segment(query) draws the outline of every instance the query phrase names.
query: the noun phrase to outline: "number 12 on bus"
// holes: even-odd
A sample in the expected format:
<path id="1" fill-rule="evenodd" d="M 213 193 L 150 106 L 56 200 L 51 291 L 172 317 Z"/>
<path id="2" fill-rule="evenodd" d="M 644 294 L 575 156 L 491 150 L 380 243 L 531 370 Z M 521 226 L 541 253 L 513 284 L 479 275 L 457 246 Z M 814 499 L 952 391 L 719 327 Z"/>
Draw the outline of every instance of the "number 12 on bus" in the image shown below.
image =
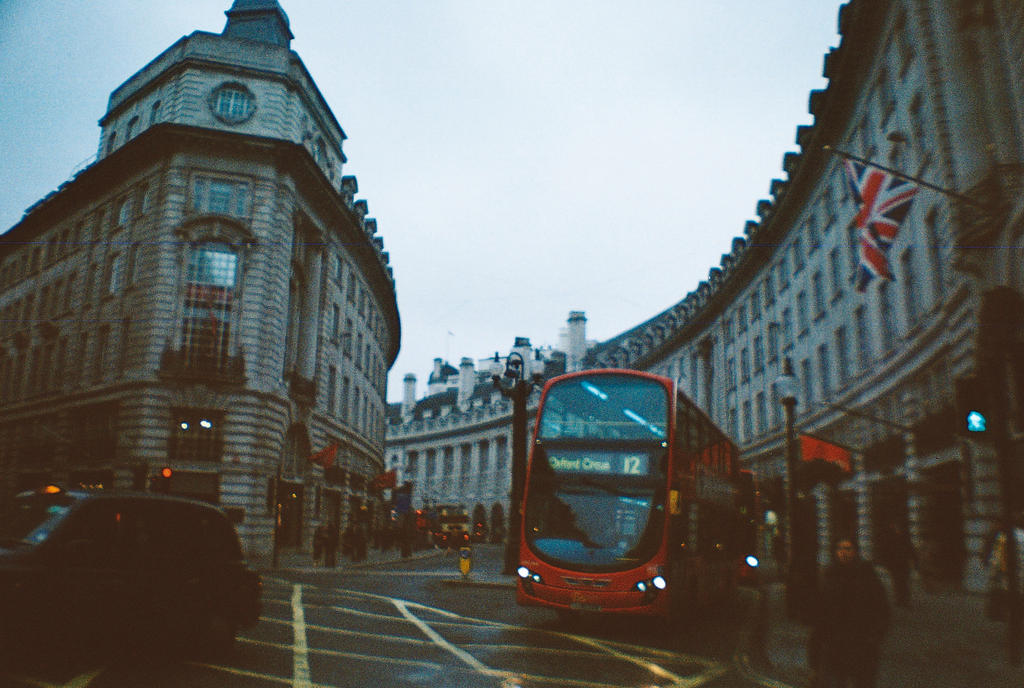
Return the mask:
<path id="1" fill-rule="evenodd" d="M 676 388 L 672 379 L 636 371 L 607 369 L 566 374 L 550 379 L 543 390 L 526 474 L 517 591 L 519 604 L 546 606 L 561 612 L 586 611 L 673 616 L 689 608 L 734 596 L 740 577 L 753 573 L 758 518 L 751 475 L 739 471 L 737 446 Z"/>

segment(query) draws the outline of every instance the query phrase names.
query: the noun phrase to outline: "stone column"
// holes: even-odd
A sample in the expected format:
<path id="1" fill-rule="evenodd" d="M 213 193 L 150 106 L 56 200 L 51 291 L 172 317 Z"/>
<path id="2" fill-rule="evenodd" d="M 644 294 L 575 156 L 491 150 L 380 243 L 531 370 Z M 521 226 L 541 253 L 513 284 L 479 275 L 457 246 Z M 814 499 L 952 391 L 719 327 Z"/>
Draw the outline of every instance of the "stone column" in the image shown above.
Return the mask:
<path id="1" fill-rule="evenodd" d="M 871 484 L 865 471 L 865 464 L 863 452 L 854 452 L 852 458 L 854 469 L 854 489 L 856 505 L 857 521 L 856 536 L 858 540 L 858 546 L 863 557 L 871 560 L 873 552 L 873 546 L 871 530 L 872 517 L 871 494 Z"/>
<path id="2" fill-rule="evenodd" d="M 322 251 L 310 251 L 307 263 L 307 278 L 304 284 L 300 334 L 299 332 L 298 367 L 301 376 L 307 380 L 313 380 L 315 376 L 320 324 L 320 303 L 323 255 Z"/>

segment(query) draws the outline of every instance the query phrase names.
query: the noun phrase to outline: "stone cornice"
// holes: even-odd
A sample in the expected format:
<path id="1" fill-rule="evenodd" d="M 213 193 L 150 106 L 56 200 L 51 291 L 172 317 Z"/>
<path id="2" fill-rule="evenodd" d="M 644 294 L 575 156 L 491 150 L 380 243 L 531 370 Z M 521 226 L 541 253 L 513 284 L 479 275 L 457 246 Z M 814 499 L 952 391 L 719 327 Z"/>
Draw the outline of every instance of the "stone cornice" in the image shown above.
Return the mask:
<path id="1" fill-rule="evenodd" d="M 793 228 L 794 219 L 806 206 L 808 197 L 817 189 L 824 171 L 836 160 L 822 146 L 833 143 L 848 124 L 868 73 L 873 45 L 882 39 L 879 26 L 889 9 L 888 4 L 879 0 L 853 0 L 840 8 L 841 45 L 827 53 L 824 62 L 824 74 L 830 81 L 827 89 L 813 91 L 809 97 L 809 111 L 815 118 L 814 126 L 798 126 L 796 140 L 802 151 L 786 153 L 782 159 L 788 180 L 775 179 L 770 183 L 771 199 L 758 200 L 755 211 L 760 221 L 747 221 L 743 233 L 746 238 L 734 237 L 730 252 L 723 255 L 719 265 L 710 267 L 707 280 L 703 281 L 680 302 L 645 322 L 600 345 L 587 354 L 586 363 L 589 367 L 646 367 L 678 348 L 714 321 L 763 267 L 768 255 L 772 254 Z"/>

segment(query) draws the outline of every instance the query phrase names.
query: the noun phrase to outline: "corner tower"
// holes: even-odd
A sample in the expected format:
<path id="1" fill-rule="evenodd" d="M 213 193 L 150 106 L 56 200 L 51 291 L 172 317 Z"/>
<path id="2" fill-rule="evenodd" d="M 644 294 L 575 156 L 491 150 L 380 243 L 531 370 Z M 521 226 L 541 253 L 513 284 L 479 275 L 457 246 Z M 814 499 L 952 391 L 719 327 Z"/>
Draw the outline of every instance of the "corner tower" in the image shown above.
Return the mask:
<path id="1" fill-rule="evenodd" d="M 286 48 L 290 48 L 290 41 L 294 37 L 290 30 L 288 18 L 276 0 L 236 0 L 231 8 L 225 12 L 229 19 L 221 35 L 268 43 Z"/>

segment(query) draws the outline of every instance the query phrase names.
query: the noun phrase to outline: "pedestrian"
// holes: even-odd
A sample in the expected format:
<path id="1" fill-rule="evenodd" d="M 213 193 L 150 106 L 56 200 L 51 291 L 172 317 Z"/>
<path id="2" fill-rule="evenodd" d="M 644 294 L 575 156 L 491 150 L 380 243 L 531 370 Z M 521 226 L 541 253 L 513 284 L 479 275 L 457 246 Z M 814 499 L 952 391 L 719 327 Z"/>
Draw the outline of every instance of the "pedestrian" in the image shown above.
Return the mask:
<path id="1" fill-rule="evenodd" d="M 324 547 L 326 540 L 326 527 L 324 524 L 320 524 L 315 530 L 313 540 L 313 563 L 314 567 L 320 564 L 324 553 Z"/>
<path id="2" fill-rule="evenodd" d="M 367 555 L 368 539 L 368 533 L 365 524 L 361 523 L 357 523 L 354 530 L 353 555 L 353 561 L 360 562 L 365 560 Z"/>
<path id="3" fill-rule="evenodd" d="M 1011 557 L 1010 546 L 1014 546 L 1014 559 L 1016 563 L 1016 576 L 1018 595 L 1024 594 L 1024 526 L 1024 519 L 1019 514 L 1012 530 L 1014 537 L 1012 543 L 1008 535 L 1009 529 L 1001 526 L 993 533 L 986 545 L 986 557 L 988 569 L 988 580 L 986 594 L 986 614 L 990 619 L 998 621 L 1008 621 L 1009 609 L 1013 601 L 1009 582 Z M 1022 597 L 1018 596 L 1018 603 Z"/>
<path id="4" fill-rule="evenodd" d="M 889 625 L 890 611 L 885 589 L 872 564 L 860 558 L 853 540 L 849 538 L 841 538 L 836 544 L 834 561 L 825 569 L 813 618 L 808 650 L 808 657 L 814 679 L 813 685 L 825 688 L 873 688 L 875 684 L 882 641 Z"/>
<path id="5" fill-rule="evenodd" d="M 880 560 L 882 564 L 888 571 L 892 581 L 895 601 L 898 606 L 909 607 L 911 598 L 910 583 L 911 571 L 917 564 L 916 551 L 907 530 L 898 524 L 892 523 L 886 529 L 881 544 L 881 553 Z"/>
<path id="6" fill-rule="evenodd" d="M 339 542 L 338 527 L 336 523 L 330 522 L 327 526 L 325 536 L 324 545 L 324 549 L 327 567 L 333 568 L 337 565 L 336 555 Z"/>
<path id="7" fill-rule="evenodd" d="M 354 525 L 350 522 L 343 533 L 342 542 L 342 554 L 355 561 L 354 545 L 355 541 L 355 532 Z"/>

